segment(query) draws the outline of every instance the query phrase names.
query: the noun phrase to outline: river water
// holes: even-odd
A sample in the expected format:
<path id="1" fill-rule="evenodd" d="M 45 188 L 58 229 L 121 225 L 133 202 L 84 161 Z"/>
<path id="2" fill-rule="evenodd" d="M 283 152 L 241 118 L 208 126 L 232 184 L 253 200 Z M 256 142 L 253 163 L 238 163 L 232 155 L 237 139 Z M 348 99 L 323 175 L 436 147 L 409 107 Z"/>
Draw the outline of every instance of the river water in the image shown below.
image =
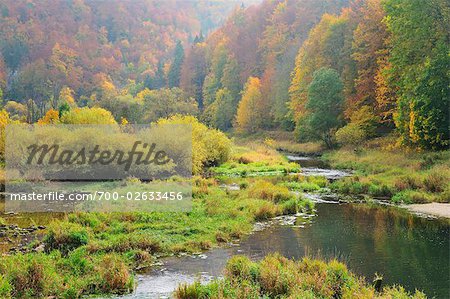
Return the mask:
<path id="1" fill-rule="evenodd" d="M 376 272 L 384 277 L 383 284 L 401 284 L 409 291 L 422 290 L 431 298 L 450 298 L 449 256 L 450 252 L 450 224 L 448 220 L 422 218 L 395 207 L 380 205 L 327 203 L 320 195 L 315 195 L 317 212 L 315 217 L 307 218 L 302 217 L 273 221 L 272 225 L 253 233 L 239 243 L 225 248 L 213 249 L 201 255 L 169 258 L 163 260 L 163 265 L 155 268 L 148 273 L 138 276 L 138 285 L 135 293 L 121 298 L 167 298 L 180 283 L 191 283 L 197 280 L 205 282 L 221 276 L 227 260 L 232 256 L 238 254 L 246 255 L 255 260 L 261 259 L 269 253 L 278 252 L 287 257 L 297 259 L 306 256 L 318 257 L 327 259 L 336 258 L 346 263 L 351 271 L 366 278 L 370 282 Z M 305 175 L 323 175 L 331 179 L 336 179 L 349 174 L 336 170 L 331 170 L 319 161 L 305 157 L 288 157 L 301 164 Z"/>
<path id="2" fill-rule="evenodd" d="M 317 207 L 317 216 L 305 223 L 301 216 L 294 225 L 275 224 L 265 229 L 252 234 L 238 245 L 227 248 L 214 249 L 199 256 L 165 259 L 164 265 L 146 274 L 138 276 L 138 285 L 136 291 L 125 298 L 160 298 L 169 296 L 179 283 L 190 283 L 197 279 L 207 281 L 214 277 L 220 277 L 227 260 L 233 255 L 243 254 L 257 260 L 272 252 L 278 252 L 289 258 L 300 258 L 306 255 L 324 258 L 336 258 L 345 262 L 352 271 L 365 277 L 370 281 L 376 273 L 383 274 L 385 284 L 400 284 L 412 291 L 416 288 L 422 290 L 430 297 L 449 298 L 449 252 L 449 222 L 442 220 L 421 218 L 396 208 L 385 206 L 377 206 L 369 207 L 363 204 L 333 204 L 319 203 Z"/>

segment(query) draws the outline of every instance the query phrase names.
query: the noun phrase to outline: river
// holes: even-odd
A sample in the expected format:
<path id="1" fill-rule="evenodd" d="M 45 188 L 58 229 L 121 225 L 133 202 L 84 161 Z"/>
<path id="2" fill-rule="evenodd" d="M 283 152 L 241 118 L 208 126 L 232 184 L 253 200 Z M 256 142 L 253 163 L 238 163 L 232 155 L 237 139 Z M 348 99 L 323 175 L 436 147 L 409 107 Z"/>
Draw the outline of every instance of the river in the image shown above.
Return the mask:
<path id="1" fill-rule="evenodd" d="M 306 256 L 318 257 L 327 259 L 336 258 L 346 263 L 351 271 L 366 278 L 369 282 L 377 273 L 382 275 L 384 284 L 399 284 L 411 291 L 418 289 L 423 291 L 431 298 L 450 298 L 449 260 L 450 246 L 449 230 L 450 224 L 448 220 L 419 217 L 399 208 L 385 205 L 351 204 L 323 201 L 320 195 L 315 195 L 317 212 L 315 217 L 307 218 L 302 217 L 273 220 L 271 225 L 256 231 L 240 242 L 225 248 L 213 249 L 201 255 L 166 258 L 161 265 L 144 274 L 138 275 L 138 286 L 134 293 L 120 298 L 167 298 L 180 283 L 191 283 L 197 280 L 205 282 L 221 276 L 227 260 L 233 255 L 240 254 L 248 256 L 255 260 L 260 259 L 269 253 L 278 252 L 287 257 L 297 259 Z M 324 164 L 317 160 L 305 157 L 288 157 L 301 164 L 305 175 L 321 174 L 331 179 L 337 179 L 348 174 L 338 170 L 331 170 Z"/>

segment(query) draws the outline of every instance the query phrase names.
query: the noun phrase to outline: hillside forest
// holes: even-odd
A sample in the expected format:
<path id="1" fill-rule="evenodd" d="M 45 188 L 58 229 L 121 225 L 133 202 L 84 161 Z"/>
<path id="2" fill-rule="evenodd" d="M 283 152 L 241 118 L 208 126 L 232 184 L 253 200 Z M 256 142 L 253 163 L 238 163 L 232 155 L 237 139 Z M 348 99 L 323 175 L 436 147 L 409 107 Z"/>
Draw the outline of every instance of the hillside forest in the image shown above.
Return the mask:
<path id="1" fill-rule="evenodd" d="M 86 114 L 88 108 L 101 108 L 110 112 L 116 122 L 146 123 L 175 114 L 188 114 L 196 116 L 207 125 L 221 130 L 249 134 L 264 130 L 280 129 L 294 132 L 298 141 L 321 140 L 330 147 L 339 144 L 357 144 L 363 140 L 395 131 L 402 144 L 427 149 L 441 149 L 449 147 L 449 2 L 444 0 L 268 0 L 258 5 L 232 5 L 225 1 L 215 1 L 206 5 L 201 1 L 142 1 L 109 5 L 104 1 L 60 1 L 6 1 L 1 4 L 0 81 L 4 121 L 41 122 L 59 122 L 62 115 L 71 109 Z M 224 12 L 233 9 L 231 15 L 219 29 L 213 31 Z"/>

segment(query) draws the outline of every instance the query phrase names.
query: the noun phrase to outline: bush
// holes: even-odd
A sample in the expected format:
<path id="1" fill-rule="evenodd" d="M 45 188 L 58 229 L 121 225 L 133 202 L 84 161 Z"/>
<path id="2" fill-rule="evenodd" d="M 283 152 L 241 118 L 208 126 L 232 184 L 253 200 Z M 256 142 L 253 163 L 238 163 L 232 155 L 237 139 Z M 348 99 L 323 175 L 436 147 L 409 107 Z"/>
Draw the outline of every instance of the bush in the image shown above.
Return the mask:
<path id="1" fill-rule="evenodd" d="M 314 207 L 314 203 L 312 201 L 304 199 L 298 198 L 293 198 L 288 201 L 282 203 L 283 214 L 287 215 L 290 214 L 295 214 L 301 212 L 305 212 L 312 211 Z"/>
<path id="2" fill-rule="evenodd" d="M 337 142 L 341 145 L 345 145 L 356 146 L 360 144 L 364 141 L 365 141 L 367 136 L 366 135 L 365 131 L 358 125 L 353 124 L 349 124 L 344 127 L 340 129 L 336 132 L 336 138 Z"/>
<path id="3" fill-rule="evenodd" d="M 67 112 L 62 115 L 60 119 L 61 123 L 66 124 L 117 124 L 113 116 L 110 111 L 100 108 L 94 108 L 84 107 L 82 108 L 76 108 Z"/>
<path id="4" fill-rule="evenodd" d="M 393 196 L 391 200 L 393 203 L 400 204 L 406 204 L 419 203 L 417 204 L 423 203 L 427 203 L 432 201 L 432 199 L 428 194 L 421 192 L 410 190 L 405 190 L 403 191 L 398 193 Z"/>
<path id="5" fill-rule="evenodd" d="M 235 256 L 227 263 L 224 279 L 214 281 L 204 285 L 197 282 L 189 286 L 185 285 L 179 287 L 174 296 L 179 299 L 222 298 L 300 298 L 305 299 L 312 298 L 359 298 L 363 299 L 388 298 L 405 298 L 425 299 L 424 293 L 418 292 L 412 295 L 400 287 L 387 287 L 378 294 L 372 286 L 366 284 L 364 280 L 357 277 L 349 271 L 345 265 L 335 260 L 328 262 L 306 258 L 299 261 L 289 260 L 277 254 L 270 254 L 261 261 L 256 263 L 243 256 Z"/>
<path id="6" fill-rule="evenodd" d="M 205 125 L 200 123 L 195 117 L 191 116 L 174 115 L 168 119 L 162 119 L 158 120 L 157 124 L 179 124 L 192 125 L 192 170 L 194 174 L 198 174 L 202 172 L 203 168 L 209 166 L 216 166 L 228 160 L 231 152 L 231 141 L 225 134 L 217 130 L 207 128 Z"/>
<path id="7" fill-rule="evenodd" d="M 259 206 L 257 210 L 254 214 L 255 218 L 255 220 L 259 221 L 271 219 L 279 214 L 279 208 L 274 204 L 270 202 L 266 202 Z"/>
<path id="8" fill-rule="evenodd" d="M 368 194 L 375 197 L 390 197 L 392 196 L 392 192 L 390 188 L 386 185 L 384 184 L 378 185 L 374 184 L 370 184 L 368 190 Z"/>
<path id="9" fill-rule="evenodd" d="M 282 184 L 291 190 L 306 192 L 311 192 L 320 190 L 320 186 L 314 183 L 306 181 L 302 181 L 304 182 L 286 182 Z"/>
<path id="10" fill-rule="evenodd" d="M 423 184 L 420 179 L 421 178 L 417 175 L 407 175 L 407 176 L 395 179 L 394 185 L 397 190 L 402 191 L 408 189 L 414 190 L 419 189 L 423 186 Z"/>
<path id="11" fill-rule="evenodd" d="M 119 256 L 112 254 L 108 254 L 101 258 L 101 262 L 97 264 L 96 270 L 99 276 L 98 286 L 100 290 L 104 293 L 111 293 L 124 294 L 130 292 L 133 288 L 133 277 L 130 273 L 126 264 L 121 260 Z"/>
<path id="12" fill-rule="evenodd" d="M 248 188 L 248 193 L 249 197 L 272 201 L 272 202 L 277 203 L 286 201 L 292 199 L 294 196 L 290 193 L 288 188 L 283 186 L 278 186 L 271 183 L 263 180 L 259 180 L 252 185 Z"/>
<path id="13" fill-rule="evenodd" d="M 61 257 L 54 255 L 47 255 L 40 253 L 38 254 L 20 254 L 5 258 L 0 261 L 0 273 L 2 278 L 0 281 L 0 291 L 2 293 L 2 298 L 41 298 L 62 293 L 64 286 L 62 279 L 56 268 L 56 261 Z"/>
<path id="14" fill-rule="evenodd" d="M 445 175 L 445 171 L 444 173 L 440 172 L 437 170 L 433 170 L 426 176 L 423 182 L 423 184 L 426 190 L 430 192 L 436 193 L 443 192 L 449 180 L 449 176 Z"/>
<path id="15" fill-rule="evenodd" d="M 53 222 L 48 229 L 48 233 L 44 240 L 45 248 L 47 252 L 55 249 L 60 251 L 64 254 L 66 254 L 72 250 L 87 244 L 89 239 L 87 229 L 78 224 L 67 222 Z"/>
<path id="16" fill-rule="evenodd" d="M 249 260 L 247 257 L 236 255 L 231 258 L 228 262 L 225 268 L 225 273 L 227 277 L 241 279 L 247 279 L 255 281 L 259 278 L 259 270 L 256 264 Z"/>

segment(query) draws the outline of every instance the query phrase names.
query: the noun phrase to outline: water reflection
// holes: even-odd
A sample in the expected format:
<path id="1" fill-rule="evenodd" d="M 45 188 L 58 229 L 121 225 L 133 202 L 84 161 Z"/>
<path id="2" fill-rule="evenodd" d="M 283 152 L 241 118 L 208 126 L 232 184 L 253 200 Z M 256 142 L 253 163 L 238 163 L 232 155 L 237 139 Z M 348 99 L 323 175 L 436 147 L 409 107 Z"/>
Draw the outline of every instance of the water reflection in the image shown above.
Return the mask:
<path id="1" fill-rule="evenodd" d="M 441 220 L 430 220 L 418 217 L 392 207 L 342 204 L 317 204 L 318 216 L 313 218 L 311 223 L 302 224 L 303 227 L 277 225 L 251 235 L 238 246 L 225 249 L 217 249 L 206 253 L 207 257 L 186 257 L 179 259 L 172 258 L 167 260 L 162 270 L 155 270 L 150 274 L 141 276 L 137 291 L 127 298 L 148 298 L 150 290 L 153 296 L 168 294 L 182 281 L 191 282 L 196 276 L 208 281 L 213 276 L 220 276 L 227 259 L 236 254 L 244 254 L 258 260 L 270 252 L 279 252 L 290 258 L 300 258 L 306 255 L 319 256 L 323 258 L 337 257 L 346 262 L 351 270 L 371 280 L 376 272 L 383 274 L 385 284 L 401 284 L 409 290 L 422 289 L 429 297 L 448 298 L 450 281 L 448 273 L 449 265 L 449 222 Z"/>

